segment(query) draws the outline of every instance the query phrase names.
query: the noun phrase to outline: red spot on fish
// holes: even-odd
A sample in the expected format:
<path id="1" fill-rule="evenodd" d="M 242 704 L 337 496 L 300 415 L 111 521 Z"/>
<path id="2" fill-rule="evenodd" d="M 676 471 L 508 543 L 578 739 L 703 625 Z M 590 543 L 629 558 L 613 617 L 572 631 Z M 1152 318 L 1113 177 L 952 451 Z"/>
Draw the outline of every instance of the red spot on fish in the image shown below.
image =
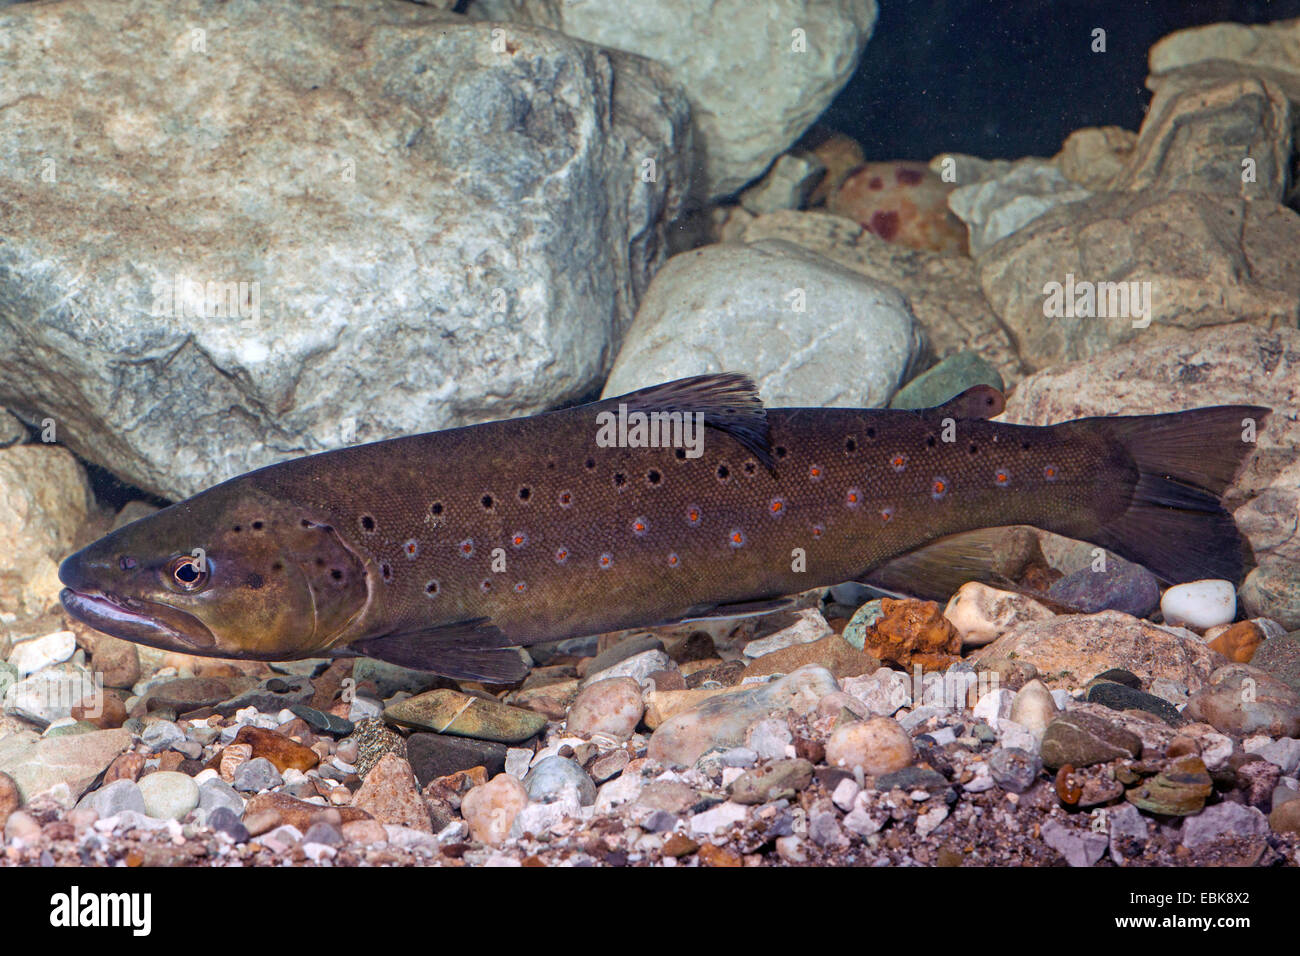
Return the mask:
<path id="1" fill-rule="evenodd" d="M 467 558 L 473 555 L 474 551 L 474 543 L 472 538 L 463 540 L 459 545 L 459 548 L 462 555 Z"/>
<path id="2" fill-rule="evenodd" d="M 521 581 L 514 584 L 514 589 L 515 593 L 523 593 L 527 590 L 527 586 L 526 582 Z"/>
<path id="3" fill-rule="evenodd" d="M 572 494 L 568 491 L 561 491 L 558 497 L 558 503 L 561 508 L 569 508 L 572 504 Z"/>
<path id="4" fill-rule="evenodd" d="M 680 562 L 679 556 L 675 553 L 670 553 L 667 557 L 667 562 L 670 567 L 677 567 Z"/>
<path id="5" fill-rule="evenodd" d="M 851 509 L 856 509 L 861 506 L 861 490 L 855 487 L 850 489 L 846 492 L 845 505 Z"/>
<path id="6" fill-rule="evenodd" d="M 557 564 L 563 564 L 567 562 L 569 556 L 569 552 L 567 548 L 562 547 L 556 549 L 554 557 Z"/>
<path id="7" fill-rule="evenodd" d="M 773 498 L 769 504 L 769 513 L 774 517 L 779 516 L 784 513 L 785 505 L 784 499 L 780 498 Z"/>
<path id="8" fill-rule="evenodd" d="M 611 566 L 613 561 L 612 554 L 608 553 L 602 553 L 598 560 L 598 566 L 602 569 L 607 569 Z"/>
<path id="9" fill-rule="evenodd" d="M 492 583 L 490 579 L 483 579 L 480 584 L 480 590 L 484 593 L 489 593 L 492 588 Z"/>
<path id="10" fill-rule="evenodd" d="M 895 471 L 900 473 L 905 470 L 907 461 L 907 456 L 903 454 L 899 453 L 893 456 L 890 460 L 891 465 Z"/>
<path id="11" fill-rule="evenodd" d="M 824 533 L 824 529 L 820 524 L 816 524 L 811 527 L 811 532 L 814 538 L 820 538 Z"/>
<path id="12" fill-rule="evenodd" d="M 923 171 L 905 167 L 898 167 L 895 172 L 896 181 L 901 185 L 917 185 L 921 183 L 924 177 Z"/>
<path id="13" fill-rule="evenodd" d="M 686 519 L 688 523 L 693 526 L 697 526 L 701 523 L 702 515 L 700 509 L 694 506 L 689 506 L 686 512 Z"/>
<path id="14" fill-rule="evenodd" d="M 1010 479 L 1009 470 L 1001 469 L 995 472 L 994 480 L 996 485 L 1003 487 L 1009 485 Z"/>
<path id="15" fill-rule="evenodd" d="M 1053 465 L 1046 465 L 1043 470 L 1044 478 L 1048 481 L 1054 481 L 1058 476 L 1057 468 Z"/>
<path id="16" fill-rule="evenodd" d="M 862 224 L 867 230 L 885 240 L 890 241 L 898 234 L 900 227 L 900 217 L 898 211 L 888 211 L 880 210 L 873 213 L 868 222 Z"/>
<path id="17" fill-rule="evenodd" d="M 745 542 L 745 537 L 743 531 L 739 529 L 734 529 L 729 536 L 729 544 L 734 548 L 739 548 L 744 546 Z"/>
<path id="18" fill-rule="evenodd" d="M 883 180 L 878 176 L 870 178 L 868 182 L 868 188 L 873 191 L 880 191 L 883 187 Z"/>
<path id="19" fill-rule="evenodd" d="M 632 524 L 632 530 L 635 535 L 640 536 L 645 536 L 648 532 L 648 519 L 642 517 L 634 520 Z"/>
<path id="20" fill-rule="evenodd" d="M 817 481 L 821 480 L 823 476 L 823 472 L 820 466 L 815 464 L 810 467 L 808 472 L 810 480 Z"/>
<path id="21" fill-rule="evenodd" d="M 516 549 L 523 548 L 527 543 L 528 539 L 526 533 L 522 532 L 517 532 L 512 536 L 511 543 Z"/>
<path id="22" fill-rule="evenodd" d="M 414 560 L 418 554 L 419 549 L 418 542 L 414 539 L 409 539 L 403 546 L 404 553 L 408 559 Z"/>
<path id="23" fill-rule="evenodd" d="M 931 496 L 937 500 L 942 498 L 948 493 L 948 483 L 945 478 L 937 477 L 932 482 Z"/>
<path id="24" fill-rule="evenodd" d="M 879 513 L 882 522 L 887 523 L 894 517 L 894 508 L 887 506 L 881 509 Z"/>

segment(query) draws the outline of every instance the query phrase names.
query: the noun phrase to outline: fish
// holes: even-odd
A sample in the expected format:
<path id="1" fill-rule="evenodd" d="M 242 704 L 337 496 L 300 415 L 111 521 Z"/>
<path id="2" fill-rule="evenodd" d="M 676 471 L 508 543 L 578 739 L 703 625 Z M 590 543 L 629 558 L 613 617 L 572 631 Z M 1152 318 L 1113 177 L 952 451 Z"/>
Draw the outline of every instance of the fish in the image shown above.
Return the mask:
<path id="1" fill-rule="evenodd" d="M 924 591 L 925 582 L 957 583 L 980 570 L 967 543 L 1022 524 L 1089 542 L 1145 566 L 1166 583 L 1214 577 L 1240 581 L 1252 556 L 1220 498 L 1248 456 L 1271 409 L 1247 405 L 1206 407 L 1168 414 L 1085 418 L 1041 427 L 996 422 L 1005 398 L 990 386 L 976 386 L 930 409 L 766 408 L 749 377 L 728 372 L 686 378 L 569 409 L 339 448 L 272 465 L 238 476 L 114 531 L 61 562 L 61 602 L 69 615 L 100 631 L 137 643 L 202 656 L 273 661 L 360 654 L 461 679 L 510 684 L 528 671 L 520 647 L 616 630 L 758 614 L 790 604 L 790 595 L 854 580 Z"/>

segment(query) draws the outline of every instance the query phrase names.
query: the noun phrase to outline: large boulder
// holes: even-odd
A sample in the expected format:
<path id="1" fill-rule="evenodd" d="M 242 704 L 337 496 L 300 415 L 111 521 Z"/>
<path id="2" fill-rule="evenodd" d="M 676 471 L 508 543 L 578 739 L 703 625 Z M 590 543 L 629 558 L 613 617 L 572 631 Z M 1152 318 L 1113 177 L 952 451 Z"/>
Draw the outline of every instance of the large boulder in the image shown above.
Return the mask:
<path id="1" fill-rule="evenodd" d="M 877 19 L 876 0 L 635 0 L 583 0 L 473 0 L 469 15 L 539 24 L 600 45 L 642 54 L 668 66 L 688 91 L 705 169 L 703 189 L 711 199 L 731 194 L 764 172 L 771 162 L 813 124 L 852 75 Z"/>
<path id="2" fill-rule="evenodd" d="M 340 445 L 537 411 L 589 393 L 602 378 L 662 253 L 663 230 L 688 188 L 689 104 L 661 65 L 540 29 L 486 24 L 397 0 L 231 0 L 227 3 L 63 0 L 6 7 L 0 14 L 0 60 L 6 110 L 0 143 L 0 401 L 27 418 L 53 417 L 70 448 L 150 491 L 177 498 L 254 467 Z"/>

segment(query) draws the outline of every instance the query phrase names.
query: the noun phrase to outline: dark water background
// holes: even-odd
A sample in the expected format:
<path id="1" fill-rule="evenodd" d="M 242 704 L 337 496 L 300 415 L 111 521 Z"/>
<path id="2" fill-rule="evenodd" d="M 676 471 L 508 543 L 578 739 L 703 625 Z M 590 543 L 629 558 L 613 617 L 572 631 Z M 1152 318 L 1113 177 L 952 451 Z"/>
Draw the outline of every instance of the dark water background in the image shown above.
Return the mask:
<path id="1" fill-rule="evenodd" d="M 1026 0 L 879 0 L 879 19 L 857 72 L 825 114 L 824 123 L 857 139 L 871 160 L 902 159 L 927 160 L 949 150 L 993 159 L 1054 155 L 1069 132 L 1085 126 L 1114 125 L 1137 131 L 1151 96 L 1144 86 L 1148 50 L 1158 39 L 1179 29 L 1216 22 L 1256 23 L 1300 17 L 1299 0 Z M 1092 29 L 1106 29 L 1106 54 L 1091 53 Z"/>

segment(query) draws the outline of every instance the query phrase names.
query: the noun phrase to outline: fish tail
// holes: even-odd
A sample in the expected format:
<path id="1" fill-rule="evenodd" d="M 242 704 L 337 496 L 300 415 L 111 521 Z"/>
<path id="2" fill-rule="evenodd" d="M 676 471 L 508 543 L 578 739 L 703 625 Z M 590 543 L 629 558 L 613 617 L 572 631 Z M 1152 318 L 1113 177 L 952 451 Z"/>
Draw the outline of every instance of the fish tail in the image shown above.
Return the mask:
<path id="1" fill-rule="evenodd" d="M 1126 508 L 1116 517 L 1112 512 L 1088 539 L 1130 560 L 1141 563 L 1160 578 L 1173 583 L 1214 577 L 1240 583 L 1254 556 L 1220 499 L 1255 446 L 1254 439 L 1272 411 L 1266 407 L 1241 405 L 1207 407 L 1169 414 L 1085 419 L 1070 424 L 1100 431 L 1136 478 Z"/>

